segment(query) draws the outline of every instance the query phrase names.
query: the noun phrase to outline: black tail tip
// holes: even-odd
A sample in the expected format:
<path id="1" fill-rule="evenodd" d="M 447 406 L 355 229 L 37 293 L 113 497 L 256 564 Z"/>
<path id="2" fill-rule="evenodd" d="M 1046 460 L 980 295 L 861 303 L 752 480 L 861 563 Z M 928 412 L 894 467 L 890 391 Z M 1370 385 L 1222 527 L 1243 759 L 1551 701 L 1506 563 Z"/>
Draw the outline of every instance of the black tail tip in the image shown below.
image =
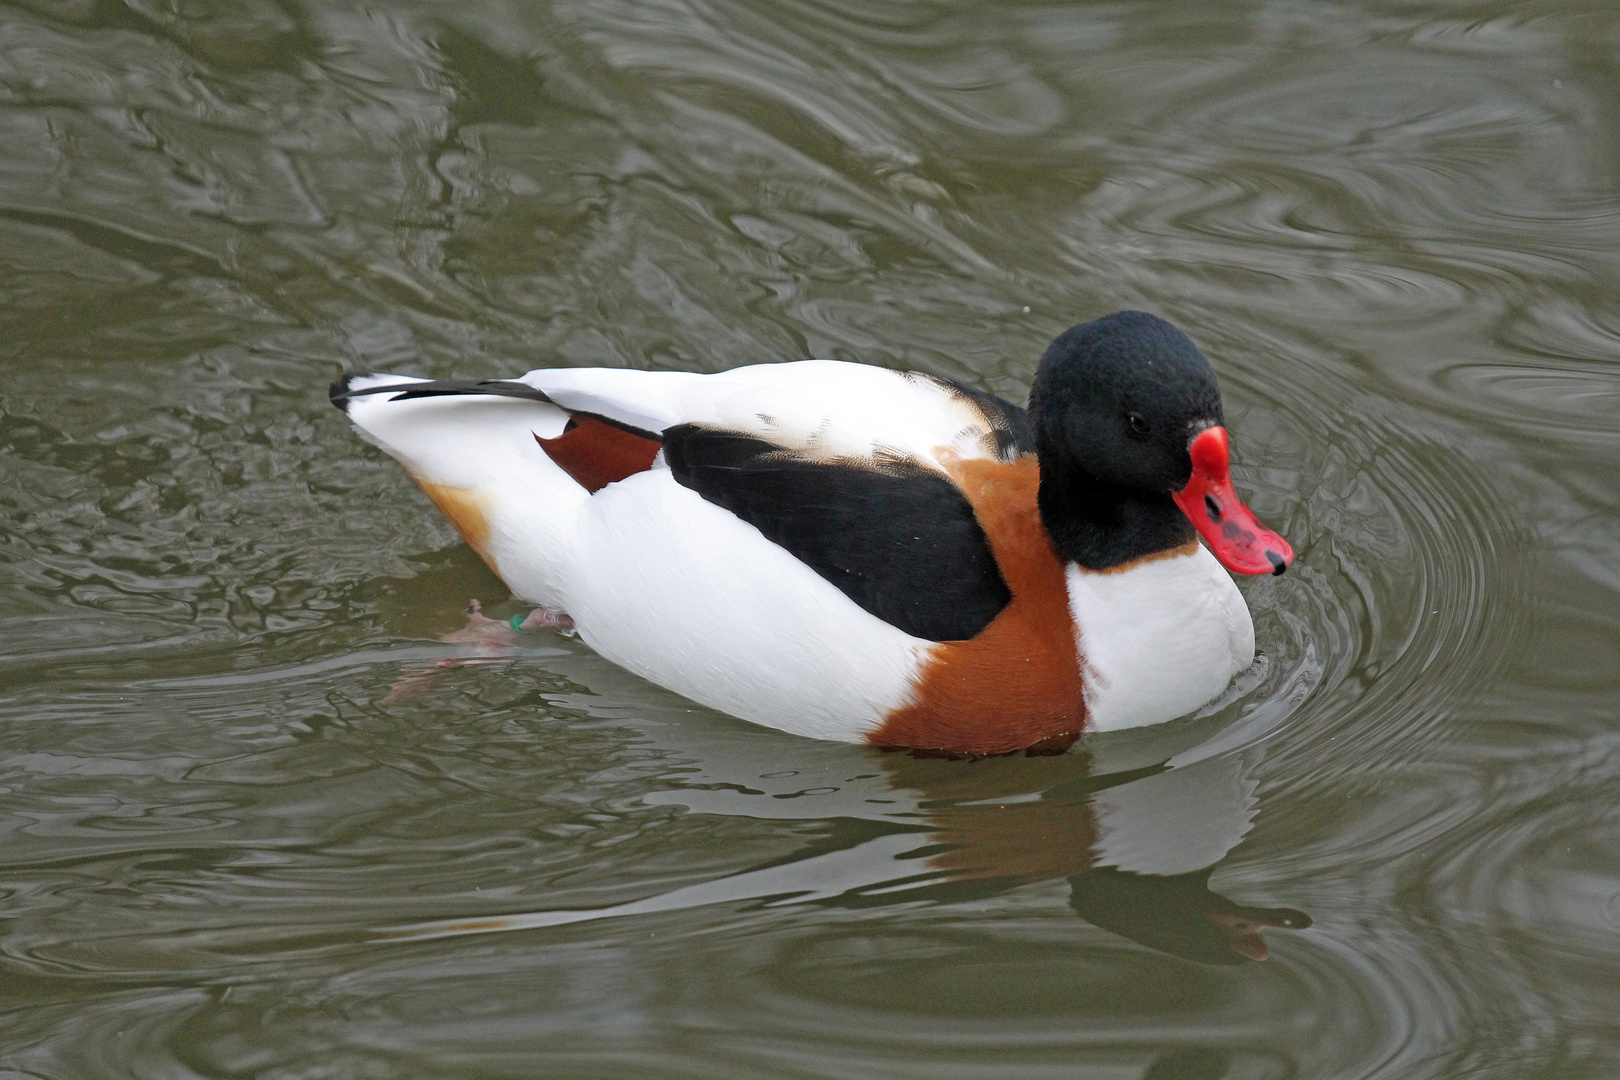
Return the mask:
<path id="1" fill-rule="evenodd" d="M 360 373 L 346 373 L 329 385 L 329 400 L 334 407 L 347 414 L 349 402 L 349 390 L 352 380 L 360 377 Z"/>

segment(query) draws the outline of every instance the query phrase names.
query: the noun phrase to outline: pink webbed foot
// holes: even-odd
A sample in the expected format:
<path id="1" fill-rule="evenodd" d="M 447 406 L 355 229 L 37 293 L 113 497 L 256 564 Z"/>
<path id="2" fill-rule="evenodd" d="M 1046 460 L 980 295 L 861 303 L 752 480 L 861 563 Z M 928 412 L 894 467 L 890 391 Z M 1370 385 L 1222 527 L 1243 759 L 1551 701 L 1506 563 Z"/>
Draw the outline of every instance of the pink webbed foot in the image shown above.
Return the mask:
<path id="1" fill-rule="evenodd" d="M 466 655 L 446 658 L 416 669 L 405 671 L 392 686 L 382 704 L 391 704 L 425 693 L 446 671 L 463 666 L 501 662 L 511 659 L 524 647 L 523 637 L 543 629 L 568 633 L 573 630 L 573 622 L 566 613 L 538 607 L 522 620 L 498 621 L 483 615 L 481 601 L 473 598 L 466 609 L 464 626 L 440 636 L 439 641 L 466 646 Z"/>
<path id="2" fill-rule="evenodd" d="M 537 607 L 526 617 L 514 626 L 519 633 L 531 633 L 544 629 L 548 629 L 567 634 L 571 634 L 575 629 L 573 620 L 567 613 L 543 607 Z"/>

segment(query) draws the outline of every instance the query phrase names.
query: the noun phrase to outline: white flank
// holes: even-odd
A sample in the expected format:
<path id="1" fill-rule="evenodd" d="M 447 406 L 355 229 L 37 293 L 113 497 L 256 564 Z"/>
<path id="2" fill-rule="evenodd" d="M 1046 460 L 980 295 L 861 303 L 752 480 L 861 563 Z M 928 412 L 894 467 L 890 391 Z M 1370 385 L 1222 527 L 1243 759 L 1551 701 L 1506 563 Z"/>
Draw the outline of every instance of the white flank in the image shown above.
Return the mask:
<path id="1" fill-rule="evenodd" d="M 1091 573 L 1071 563 L 1067 575 L 1070 606 L 1078 629 L 1089 721 L 1094 730 L 1105 731 L 1163 722 L 1184 715 L 1218 696 L 1235 675 L 1253 663 L 1254 637 L 1251 616 L 1233 581 L 1212 554 L 1200 545 L 1193 554 L 1154 560 L 1117 573 Z"/>
<path id="2" fill-rule="evenodd" d="M 732 715 L 795 734 L 844 741 L 860 741 L 893 709 L 907 702 L 930 642 L 912 636 L 871 615 L 786 550 L 764 538 L 757 529 L 677 483 L 666 469 L 654 469 L 605 488 L 590 500 L 580 518 L 575 574 L 562 601 L 584 639 L 603 656 L 650 680 Z"/>

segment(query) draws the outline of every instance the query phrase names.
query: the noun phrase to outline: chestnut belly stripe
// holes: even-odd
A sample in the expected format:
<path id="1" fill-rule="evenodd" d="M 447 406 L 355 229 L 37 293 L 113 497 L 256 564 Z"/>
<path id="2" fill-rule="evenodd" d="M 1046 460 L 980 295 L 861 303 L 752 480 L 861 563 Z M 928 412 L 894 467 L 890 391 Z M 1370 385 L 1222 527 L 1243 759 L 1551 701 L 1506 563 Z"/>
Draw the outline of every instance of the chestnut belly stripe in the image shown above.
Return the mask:
<path id="1" fill-rule="evenodd" d="M 1014 599 L 974 639 L 937 643 L 917 679 L 912 701 L 890 712 L 866 738 L 874 746 L 930 750 L 973 757 L 1022 751 L 1059 753 L 1072 744 L 1084 728 L 1086 714 L 1076 632 L 1069 606 L 1064 563 L 1052 547 L 1036 506 L 1040 467 L 1032 454 L 1010 463 L 979 459 L 964 460 L 948 453 L 941 460 L 971 504 Z"/>

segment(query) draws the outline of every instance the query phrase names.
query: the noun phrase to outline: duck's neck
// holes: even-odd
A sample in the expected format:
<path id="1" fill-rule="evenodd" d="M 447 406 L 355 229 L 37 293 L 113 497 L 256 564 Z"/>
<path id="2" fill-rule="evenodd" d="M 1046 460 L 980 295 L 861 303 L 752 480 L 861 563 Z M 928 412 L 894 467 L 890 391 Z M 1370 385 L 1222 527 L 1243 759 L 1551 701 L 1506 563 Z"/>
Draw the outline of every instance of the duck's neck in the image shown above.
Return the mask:
<path id="1" fill-rule="evenodd" d="M 1051 467 L 1043 457 L 1038 499 L 1041 520 L 1059 554 L 1090 571 L 1102 571 L 1186 545 L 1197 537 L 1192 524 L 1166 493 L 1156 493 L 1106 483 L 1075 467 Z"/>

